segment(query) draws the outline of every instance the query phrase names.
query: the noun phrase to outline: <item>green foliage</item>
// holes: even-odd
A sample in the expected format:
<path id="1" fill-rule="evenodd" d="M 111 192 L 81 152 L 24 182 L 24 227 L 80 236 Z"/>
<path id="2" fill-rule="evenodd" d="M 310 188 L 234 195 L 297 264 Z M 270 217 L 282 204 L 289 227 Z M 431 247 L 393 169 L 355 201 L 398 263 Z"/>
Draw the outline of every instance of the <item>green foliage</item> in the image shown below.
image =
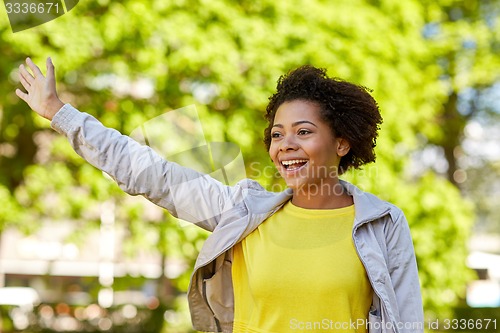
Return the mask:
<path id="1" fill-rule="evenodd" d="M 402 205 L 409 213 L 415 245 L 415 249 L 418 254 L 418 263 L 420 267 L 421 282 L 424 287 L 423 294 L 427 304 L 427 311 L 433 311 L 435 316 L 446 310 L 442 307 L 447 304 L 455 304 L 465 297 L 464 282 L 474 277 L 473 273 L 464 269 L 463 262 L 469 252 L 464 241 L 469 237 L 473 219 L 471 203 L 461 199 L 459 191 L 448 182 L 431 174 L 426 174 L 418 183 L 416 190 L 407 193 L 409 197 L 404 199 Z M 428 190 L 434 188 L 433 192 Z"/>
<path id="2" fill-rule="evenodd" d="M 0 185 L 0 202 L 2 203 L 0 206 L 0 233 L 8 227 L 13 226 L 17 226 L 22 219 L 26 217 L 22 213 L 22 206 L 18 204 L 5 186 Z"/>
<path id="3" fill-rule="evenodd" d="M 106 124 L 127 134 L 146 121 L 173 109 L 196 103 L 208 140 L 237 142 L 244 154 L 248 174 L 270 188 L 280 182 L 270 170 L 269 158 L 261 141 L 265 122 L 263 116 L 268 97 L 273 91 L 278 77 L 292 68 L 307 63 L 327 68 L 330 74 L 371 88 L 383 112 L 384 122 L 377 148 L 378 163 L 346 178 L 403 208 L 412 229 L 418 260 L 426 310 L 433 315 L 443 314 L 462 296 L 469 274 L 465 267 L 466 242 L 473 218 L 471 207 L 447 181 L 431 173 L 416 177 L 409 172 L 412 152 L 423 147 L 419 137 L 441 138 L 448 124 L 434 122 L 449 91 L 440 79 L 442 69 L 437 62 L 446 52 L 462 50 L 456 40 L 465 33 L 477 39 L 478 53 L 464 52 L 462 61 L 471 66 L 461 67 L 466 74 L 473 70 L 472 79 L 486 84 L 492 81 L 492 67 L 498 60 L 486 46 L 489 41 L 482 37 L 485 25 L 446 21 L 440 28 L 446 32 L 436 40 L 425 39 L 422 33 L 429 22 L 440 22 L 443 12 L 439 2 L 403 1 L 338 1 L 333 4 L 323 1 L 217 1 L 195 0 L 161 1 L 132 0 L 114 1 L 83 1 L 69 13 L 47 24 L 14 34 L 4 21 L 0 21 L 0 42 L 2 53 L 0 90 L 5 93 L 0 100 L 0 199 L 7 204 L 0 208 L 0 231 L 7 222 L 17 221 L 19 227 L 33 229 L 45 219 L 65 221 L 72 219 L 82 233 L 99 223 L 102 202 L 115 203 L 117 223 L 127 229 L 124 251 L 129 256 L 145 251 L 157 251 L 170 257 L 182 258 L 192 265 L 205 233 L 193 228 L 184 228 L 164 212 L 159 213 L 142 201 L 127 197 L 99 171 L 85 164 L 62 138 L 47 132 L 48 122 L 36 118 L 13 94 L 17 85 L 16 68 L 28 54 L 40 65 L 49 54 L 53 58 L 62 99 L 95 116 Z M 188 271 L 173 283 L 183 290 L 188 286 Z M 140 82 L 152 84 L 152 94 L 139 94 Z M 455 81 L 454 86 L 469 86 L 468 81 Z"/>

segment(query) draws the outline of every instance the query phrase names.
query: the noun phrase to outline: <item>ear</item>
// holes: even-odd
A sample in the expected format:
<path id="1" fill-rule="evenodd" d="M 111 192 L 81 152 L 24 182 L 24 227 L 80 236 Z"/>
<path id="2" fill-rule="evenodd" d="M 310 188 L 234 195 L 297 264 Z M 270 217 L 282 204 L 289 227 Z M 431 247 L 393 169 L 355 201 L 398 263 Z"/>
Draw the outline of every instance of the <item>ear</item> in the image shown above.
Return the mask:
<path id="1" fill-rule="evenodd" d="M 349 151 L 350 149 L 350 145 L 348 141 L 342 138 L 337 138 L 336 141 L 336 151 L 337 155 L 341 157 L 346 155 Z"/>

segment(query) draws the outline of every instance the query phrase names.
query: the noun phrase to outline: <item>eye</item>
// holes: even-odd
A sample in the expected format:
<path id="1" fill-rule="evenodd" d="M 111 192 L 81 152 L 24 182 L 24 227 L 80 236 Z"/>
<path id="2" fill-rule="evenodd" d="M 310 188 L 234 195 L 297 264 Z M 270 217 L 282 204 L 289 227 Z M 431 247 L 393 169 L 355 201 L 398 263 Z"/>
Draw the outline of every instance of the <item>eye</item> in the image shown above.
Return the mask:
<path id="1" fill-rule="evenodd" d="M 304 129 L 300 129 L 298 132 L 299 135 L 303 135 L 310 134 L 311 132 L 310 130 Z"/>
<path id="2" fill-rule="evenodd" d="M 279 138 L 281 135 L 281 133 L 279 132 L 273 132 L 271 135 L 272 138 Z"/>

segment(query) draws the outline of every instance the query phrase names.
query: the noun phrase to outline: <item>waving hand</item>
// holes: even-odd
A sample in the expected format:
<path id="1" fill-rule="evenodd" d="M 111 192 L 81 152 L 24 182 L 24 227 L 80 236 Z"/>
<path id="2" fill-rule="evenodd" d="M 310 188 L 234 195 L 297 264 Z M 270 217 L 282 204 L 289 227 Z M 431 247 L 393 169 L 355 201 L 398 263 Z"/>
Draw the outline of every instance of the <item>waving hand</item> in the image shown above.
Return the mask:
<path id="1" fill-rule="evenodd" d="M 44 76 L 38 66 L 36 66 L 30 58 L 26 58 L 26 62 L 32 73 L 29 72 L 26 67 L 22 64 L 19 67 L 19 78 L 22 85 L 26 90 L 26 93 L 16 88 L 16 95 L 24 101 L 38 114 L 47 119 L 51 120 L 55 114 L 64 104 L 58 97 L 56 89 L 54 70 L 54 66 L 50 58 L 47 58 L 46 64 L 47 70 L 46 76 Z"/>

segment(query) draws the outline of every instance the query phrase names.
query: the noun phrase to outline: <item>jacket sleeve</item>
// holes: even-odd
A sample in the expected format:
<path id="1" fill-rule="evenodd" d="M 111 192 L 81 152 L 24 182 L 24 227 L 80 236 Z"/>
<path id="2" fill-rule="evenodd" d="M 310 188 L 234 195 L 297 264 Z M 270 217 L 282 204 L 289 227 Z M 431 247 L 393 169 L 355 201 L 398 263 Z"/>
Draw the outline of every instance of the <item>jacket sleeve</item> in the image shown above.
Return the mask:
<path id="1" fill-rule="evenodd" d="M 399 332 L 411 333 L 420 332 L 424 332 L 424 320 L 421 293 L 415 254 L 408 224 L 406 219 L 402 211 L 397 208 L 397 212 L 393 218 L 393 223 L 391 223 L 391 227 L 386 230 L 386 241 L 388 257 L 388 268 L 398 307 L 399 313 Z"/>
<path id="2" fill-rule="evenodd" d="M 92 116 L 77 110 L 67 103 L 59 111 L 54 117 L 51 124 L 56 131 L 66 136 L 75 151 L 89 163 L 111 176 L 124 191 L 132 195 L 142 195 L 155 204 L 166 209 L 173 215 L 184 220 L 192 222 L 209 231 L 213 231 L 222 212 L 231 208 L 238 199 L 237 191 L 208 176 L 164 159 L 148 146 L 142 145 L 137 142 L 113 129 L 104 126 Z"/>

